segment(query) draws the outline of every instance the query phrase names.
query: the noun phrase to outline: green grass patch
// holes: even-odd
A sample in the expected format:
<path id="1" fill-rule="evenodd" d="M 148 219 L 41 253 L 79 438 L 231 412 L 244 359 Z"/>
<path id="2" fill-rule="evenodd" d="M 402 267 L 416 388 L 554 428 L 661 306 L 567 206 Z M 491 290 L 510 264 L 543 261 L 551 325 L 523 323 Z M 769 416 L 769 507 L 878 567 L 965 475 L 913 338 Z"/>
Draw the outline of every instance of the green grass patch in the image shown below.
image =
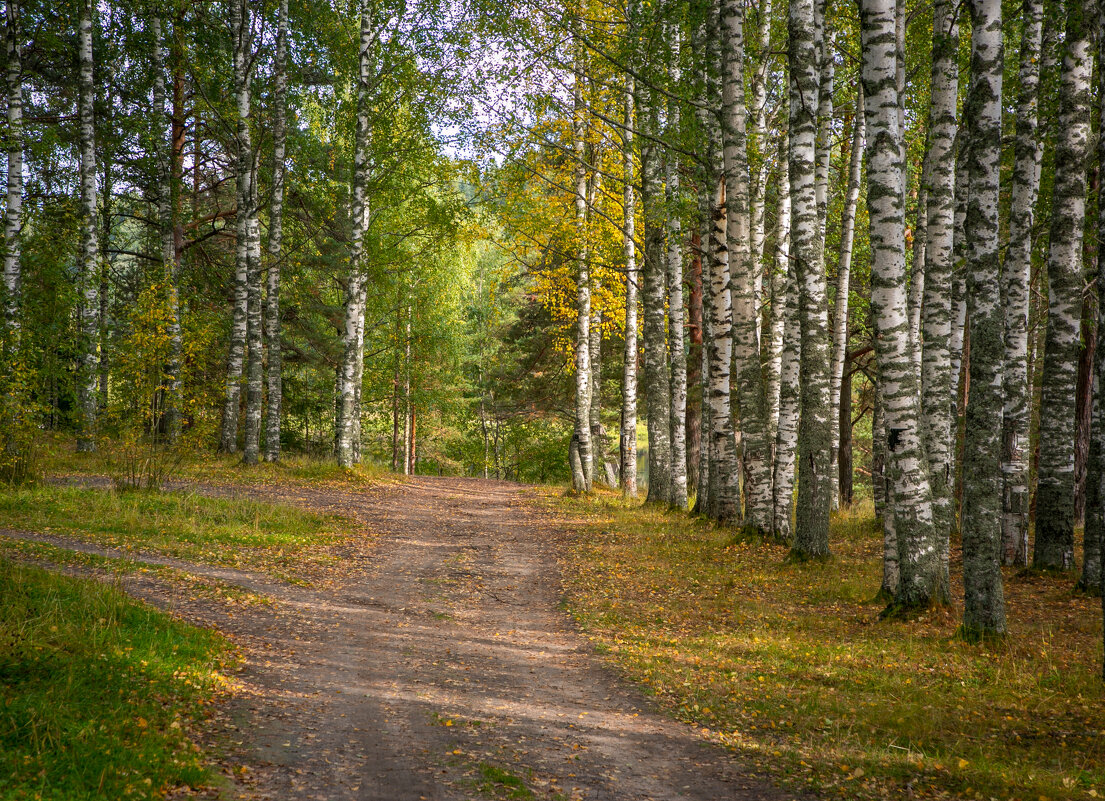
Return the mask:
<path id="1" fill-rule="evenodd" d="M 261 570 L 299 584 L 340 561 L 333 550 L 348 540 L 350 527 L 335 517 L 321 515 L 295 507 L 240 498 L 216 498 L 181 492 L 126 492 L 47 485 L 34 487 L 0 490 L 0 527 L 60 535 L 109 547 L 153 552 L 186 560 L 243 569 Z"/>
<path id="2" fill-rule="evenodd" d="M 227 682 L 221 671 L 232 655 L 229 644 L 216 633 L 191 627 L 123 595 L 117 588 L 93 580 L 69 578 L 0 558 L 0 777 L 0 797 L 7 799 L 90 799 L 161 798 L 170 787 L 204 785 L 211 777 L 188 733 Z"/>
<path id="3" fill-rule="evenodd" d="M 1000 642 L 969 644 L 956 637 L 960 609 L 936 609 L 909 620 L 879 620 L 884 605 L 873 600 L 880 586 L 882 538 L 869 504 L 832 518 L 833 559 L 826 563 L 787 564 L 787 547 L 753 540 L 685 515 L 626 504 L 612 494 L 569 500 L 547 492 L 547 502 L 579 519 L 566 552 L 569 608 L 595 643 L 630 679 L 640 683 L 677 717 L 698 726 L 703 735 L 731 747 L 788 785 L 810 788 L 825 796 L 869 799 L 942 797 L 1083 799 L 1105 796 L 1105 708 L 1101 678 L 1101 613 L 1099 601 L 1072 593 L 1073 577 L 1005 575 L 1010 636 Z M 958 553 L 953 553 L 953 587 L 962 587 Z"/>
<path id="4" fill-rule="evenodd" d="M 522 800 L 534 798 L 534 794 L 520 777 L 500 767 L 483 761 L 478 766 L 478 773 L 479 779 L 477 787 L 480 792 L 496 798 L 518 799 Z"/>

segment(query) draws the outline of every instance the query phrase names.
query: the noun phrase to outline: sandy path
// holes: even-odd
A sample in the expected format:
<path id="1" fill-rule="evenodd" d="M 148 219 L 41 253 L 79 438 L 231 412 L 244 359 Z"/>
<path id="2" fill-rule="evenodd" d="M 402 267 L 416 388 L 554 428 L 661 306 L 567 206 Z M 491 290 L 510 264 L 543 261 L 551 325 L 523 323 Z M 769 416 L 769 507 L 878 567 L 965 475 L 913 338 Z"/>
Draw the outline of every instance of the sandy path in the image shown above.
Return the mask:
<path id="1" fill-rule="evenodd" d="M 602 799 L 781 799 L 794 797 L 745 774 L 729 754 L 704 742 L 689 728 L 655 713 L 641 693 L 622 684 L 604 667 L 558 605 L 560 596 L 551 523 L 514 484 L 474 480 L 420 478 L 360 493 L 296 492 L 297 503 L 343 511 L 380 536 L 361 569 L 339 589 L 320 591 L 280 584 L 261 576 L 222 569 L 188 568 L 278 599 L 274 610 L 262 607 L 231 615 L 204 608 L 202 601 L 173 601 L 182 615 L 215 623 L 246 645 L 245 694 L 232 702 L 225 723 L 233 761 L 249 768 L 238 790 L 253 798 L 397 801 L 494 798 Z M 534 795 L 515 795 L 491 782 L 510 776 L 520 778 Z M 148 585 L 133 590 L 159 601 L 157 589 Z M 182 563 L 142 556 L 146 562 Z"/>

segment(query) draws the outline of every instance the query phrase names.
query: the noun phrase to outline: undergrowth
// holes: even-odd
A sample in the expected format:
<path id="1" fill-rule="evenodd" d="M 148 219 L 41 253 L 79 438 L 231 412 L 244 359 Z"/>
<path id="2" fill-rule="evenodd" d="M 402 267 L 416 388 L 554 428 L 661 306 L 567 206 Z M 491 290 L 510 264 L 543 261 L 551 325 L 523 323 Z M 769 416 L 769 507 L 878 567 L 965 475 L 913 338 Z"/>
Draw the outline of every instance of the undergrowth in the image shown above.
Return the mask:
<path id="1" fill-rule="evenodd" d="M 1073 576 L 1005 576 L 1010 635 L 999 642 L 968 643 L 956 636 L 960 609 L 934 609 L 905 620 L 879 620 L 882 534 L 869 504 L 833 516 L 831 562 L 787 564 L 787 549 L 684 515 L 626 504 L 611 492 L 587 499 L 566 499 L 549 492 L 546 500 L 577 521 L 566 554 L 568 606 L 599 651 L 679 718 L 695 725 L 704 736 L 732 748 L 782 783 L 833 798 L 1085 799 L 1105 794 L 1105 709 L 1100 675 L 1101 615 L 1099 601 L 1073 593 Z M 961 587 L 959 556 L 953 553 L 952 587 Z"/>
<path id="2" fill-rule="evenodd" d="M 116 587 L 91 580 L 70 578 L 0 559 L 0 797 L 6 799 L 126 799 L 161 798 L 171 787 L 204 785 L 211 778 L 191 734 L 208 704 L 228 685 L 222 671 L 232 658 L 230 645 L 217 633 L 191 627 L 125 596 Z"/>

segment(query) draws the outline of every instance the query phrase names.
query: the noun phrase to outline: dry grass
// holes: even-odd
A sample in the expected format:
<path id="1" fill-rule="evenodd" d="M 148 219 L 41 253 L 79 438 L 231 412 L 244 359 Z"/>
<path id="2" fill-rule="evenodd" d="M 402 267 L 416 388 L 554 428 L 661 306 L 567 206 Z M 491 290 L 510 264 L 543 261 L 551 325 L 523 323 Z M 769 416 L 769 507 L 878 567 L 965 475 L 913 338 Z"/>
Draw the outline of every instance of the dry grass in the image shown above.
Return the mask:
<path id="1" fill-rule="evenodd" d="M 880 585 L 881 534 L 869 505 L 833 517 L 833 560 L 826 564 L 785 564 L 786 547 L 736 537 L 732 531 L 674 513 L 628 506 L 610 494 L 583 500 L 548 496 L 549 502 L 576 519 L 565 558 L 568 605 L 594 643 L 631 679 L 642 684 L 676 716 L 699 727 L 703 735 L 731 747 L 787 785 L 812 789 L 822 796 L 871 799 L 926 797 L 1073 799 L 1105 796 L 1105 711 L 1101 675 L 1101 604 L 1072 592 L 1074 577 L 1005 574 L 1010 637 L 976 646 L 955 638 L 960 609 L 938 609 L 910 621 L 879 621 L 882 605 L 872 601 Z M 953 564 L 953 589 L 961 588 L 958 564 Z"/>

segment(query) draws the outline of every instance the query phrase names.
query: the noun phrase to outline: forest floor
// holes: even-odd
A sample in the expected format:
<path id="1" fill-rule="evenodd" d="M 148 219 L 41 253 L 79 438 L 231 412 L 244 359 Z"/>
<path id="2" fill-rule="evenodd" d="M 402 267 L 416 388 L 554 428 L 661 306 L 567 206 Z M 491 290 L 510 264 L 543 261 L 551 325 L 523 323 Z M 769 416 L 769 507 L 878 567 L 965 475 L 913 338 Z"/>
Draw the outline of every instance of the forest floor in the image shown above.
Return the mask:
<path id="1" fill-rule="evenodd" d="M 564 519 L 533 497 L 535 490 L 512 484 L 466 479 L 413 478 L 399 483 L 344 487 L 323 482 L 211 483 L 180 486 L 193 493 L 282 504 L 322 516 L 330 530 L 340 514 L 347 536 L 326 536 L 317 543 L 274 540 L 254 554 L 229 531 L 221 544 L 167 528 L 168 512 L 139 539 L 73 524 L 90 502 L 65 487 L 54 494 L 52 518 L 36 504 L 14 505 L 0 539 L 16 558 L 57 565 L 79 575 L 104 574 L 121 558 L 142 568 L 109 572 L 127 592 L 199 625 L 216 628 L 238 646 L 244 662 L 234 689 L 220 705 L 203 747 L 221 755 L 222 786 L 195 791 L 220 798 L 412 801 L 426 799 L 780 799 L 796 797 L 762 778 L 762 770 L 661 713 L 644 693 L 618 678 L 564 611 L 560 558 L 570 535 Z M 125 499 L 121 510 L 138 524 L 157 512 Z M 242 515 L 240 507 L 213 515 Z M 104 485 L 82 477 L 73 483 Z"/>

